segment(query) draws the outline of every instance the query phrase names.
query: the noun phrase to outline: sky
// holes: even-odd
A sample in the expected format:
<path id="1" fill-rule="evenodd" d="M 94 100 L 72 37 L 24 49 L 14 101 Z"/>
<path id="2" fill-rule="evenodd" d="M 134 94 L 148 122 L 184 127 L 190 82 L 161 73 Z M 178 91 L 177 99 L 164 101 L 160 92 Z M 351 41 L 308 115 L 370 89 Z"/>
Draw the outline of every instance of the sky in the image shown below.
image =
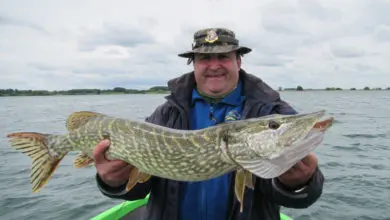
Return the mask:
<path id="1" fill-rule="evenodd" d="M 286 0 L 244 0 L 240 1 L 226 0 L 208 0 L 186 1 L 173 0 L 113 1 L 92 0 L 76 1 L 22 0 L 18 1 L 2 0 L 0 4 L 0 88 L 62 90 L 81 88 L 91 88 L 108 89 L 115 87 L 146 89 L 152 86 L 165 86 L 168 80 L 193 70 L 192 64 L 188 65 L 186 59 L 178 57 L 177 54 L 190 49 L 193 41 L 193 33 L 199 29 L 211 27 L 225 27 L 234 31 L 241 44 L 252 48 L 252 52 L 243 57 L 242 68 L 246 71 L 259 77 L 275 89 L 300 86 L 307 88 L 341 87 L 347 89 L 354 87 L 361 88 L 365 86 L 386 88 L 390 86 L 390 23 L 390 1 L 386 0 Z"/>

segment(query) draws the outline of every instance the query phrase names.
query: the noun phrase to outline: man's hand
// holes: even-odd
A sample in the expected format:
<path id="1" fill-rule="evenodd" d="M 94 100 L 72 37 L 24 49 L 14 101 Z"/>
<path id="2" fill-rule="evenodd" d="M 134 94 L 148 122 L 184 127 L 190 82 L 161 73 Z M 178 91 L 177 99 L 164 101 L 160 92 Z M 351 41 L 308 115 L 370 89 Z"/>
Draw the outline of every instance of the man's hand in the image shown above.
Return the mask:
<path id="1" fill-rule="evenodd" d="M 128 163 L 118 160 L 107 160 L 105 157 L 105 150 L 109 147 L 110 143 L 109 140 L 103 140 L 96 146 L 93 153 L 94 155 L 94 163 L 98 174 L 102 181 L 108 185 L 112 187 L 116 187 L 120 186 L 124 184 L 128 181 L 131 167 Z"/>
<path id="2" fill-rule="evenodd" d="M 309 155 L 304 158 L 299 162 L 293 166 L 290 170 L 286 171 L 285 173 L 278 177 L 279 181 L 289 188 L 294 189 L 298 187 L 306 184 L 312 176 L 318 164 L 318 160 L 314 153 L 310 153 Z"/>

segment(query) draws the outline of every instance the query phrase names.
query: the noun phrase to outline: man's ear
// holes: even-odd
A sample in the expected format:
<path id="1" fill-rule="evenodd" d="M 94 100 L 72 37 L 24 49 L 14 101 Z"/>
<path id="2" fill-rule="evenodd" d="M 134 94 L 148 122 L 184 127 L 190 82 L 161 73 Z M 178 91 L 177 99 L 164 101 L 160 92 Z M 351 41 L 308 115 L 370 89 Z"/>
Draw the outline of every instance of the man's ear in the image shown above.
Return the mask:
<path id="1" fill-rule="evenodd" d="M 237 56 L 237 64 L 238 68 L 241 68 L 241 62 L 242 64 L 241 56 Z"/>

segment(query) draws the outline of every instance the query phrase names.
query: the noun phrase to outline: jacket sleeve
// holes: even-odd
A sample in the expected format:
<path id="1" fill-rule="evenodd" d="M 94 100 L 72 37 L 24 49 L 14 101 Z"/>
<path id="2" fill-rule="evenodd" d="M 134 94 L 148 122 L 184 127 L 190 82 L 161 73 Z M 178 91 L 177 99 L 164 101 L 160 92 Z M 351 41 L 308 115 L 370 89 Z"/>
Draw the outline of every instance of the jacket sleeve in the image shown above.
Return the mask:
<path id="1" fill-rule="evenodd" d="M 256 188 L 261 194 L 260 196 L 265 196 L 276 203 L 282 206 L 289 208 L 307 208 L 318 200 L 322 193 L 324 181 L 324 177 L 318 165 L 316 169 L 310 180 L 304 185 L 296 189 L 290 189 L 283 185 L 277 178 L 268 180 L 257 178 L 256 183 Z M 283 101 L 279 100 L 272 113 L 287 114 L 298 114 L 290 105 Z"/>
<path id="2" fill-rule="evenodd" d="M 256 180 L 256 190 L 260 190 L 261 194 L 256 196 L 265 196 L 277 204 L 289 208 L 306 208 L 310 206 L 316 202 L 322 193 L 323 185 L 324 181 L 324 177 L 322 173 L 318 167 L 317 168 L 313 175 L 306 185 L 294 190 L 289 189 L 282 184 L 276 179 L 267 180 L 258 178 Z"/>
<path id="3" fill-rule="evenodd" d="M 102 193 L 104 195 L 108 197 L 113 198 L 128 200 L 136 200 L 140 199 L 145 198 L 150 191 L 151 187 L 151 182 L 154 177 L 152 177 L 148 181 L 144 183 L 140 183 L 136 184 L 132 190 L 128 191 L 127 192 L 125 188 L 127 183 L 119 187 L 114 188 L 109 186 L 102 181 L 98 174 L 96 174 L 96 179 L 98 188 Z M 165 109 L 166 109 L 164 104 L 156 108 L 156 110 L 149 116 L 145 120 L 145 121 L 156 124 L 163 125 L 165 117 L 164 116 Z"/>

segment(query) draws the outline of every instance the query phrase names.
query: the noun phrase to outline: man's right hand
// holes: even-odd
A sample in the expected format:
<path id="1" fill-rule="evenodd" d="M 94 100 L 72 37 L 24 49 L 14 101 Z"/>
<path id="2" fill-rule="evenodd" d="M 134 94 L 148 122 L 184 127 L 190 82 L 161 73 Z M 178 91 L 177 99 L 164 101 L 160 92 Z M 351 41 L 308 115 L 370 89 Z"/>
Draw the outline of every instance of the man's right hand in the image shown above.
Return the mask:
<path id="1" fill-rule="evenodd" d="M 131 168 L 129 164 L 120 160 L 107 160 L 105 157 L 105 152 L 107 148 L 108 148 L 110 144 L 109 140 L 102 140 L 95 148 L 93 152 L 94 156 L 94 163 L 98 174 L 101 180 L 109 186 L 114 187 L 118 187 L 124 184 L 128 181 Z"/>

